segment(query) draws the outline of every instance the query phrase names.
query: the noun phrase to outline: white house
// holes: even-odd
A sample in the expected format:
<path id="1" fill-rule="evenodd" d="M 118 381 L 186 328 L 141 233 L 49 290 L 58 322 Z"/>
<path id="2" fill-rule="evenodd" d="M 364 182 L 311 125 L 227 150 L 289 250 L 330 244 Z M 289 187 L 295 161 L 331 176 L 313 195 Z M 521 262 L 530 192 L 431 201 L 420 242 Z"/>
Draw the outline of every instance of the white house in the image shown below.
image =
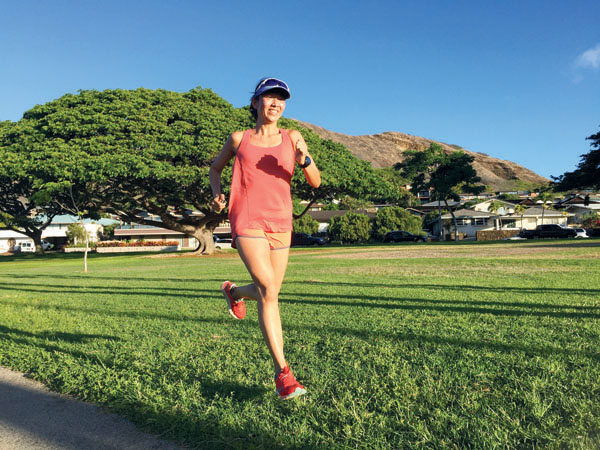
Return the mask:
<path id="1" fill-rule="evenodd" d="M 64 246 L 67 241 L 66 232 L 70 224 L 78 223 L 79 219 L 74 216 L 64 215 L 54 216 L 52 221 L 42 232 L 42 239 L 52 244 L 57 248 Z M 20 245 L 23 243 L 34 244 L 33 239 L 22 233 L 10 230 L 0 230 L 0 253 L 11 251 L 15 245 Z M 102 232 L 103 226 L 117 222 L 111 219 L 101 219 L 97 222 L 90 219 L 83 219 L 84 227 L 88 233 L 90 242 L 94 242 L 98 240 L 98 234 Z"/>
<path id="2" fill-rule="evenodd" d="M 506 210 L 506 215 L 468 209 L 461 209 L 454 212 L 457 222 L 457 231 L 467 239 L 474 239 L 477 235 L 477 231 L 483 231 L 500 229 L 506 230 L 535 229 L 538 225 L 545 224 L 555 224 L 566 226 L 568 219 L 573 214 L 552 210 L 542 210 L 542 208 L 530 207 L 521 214 L 514 213 L 507 205 Z M 442 214 L 442 222 L 444 227 L 445 235 L 453 232 L 452 214 Z M 434 236 L 439 234 L 439 222 L 435 222 L 433 232 Z"/>

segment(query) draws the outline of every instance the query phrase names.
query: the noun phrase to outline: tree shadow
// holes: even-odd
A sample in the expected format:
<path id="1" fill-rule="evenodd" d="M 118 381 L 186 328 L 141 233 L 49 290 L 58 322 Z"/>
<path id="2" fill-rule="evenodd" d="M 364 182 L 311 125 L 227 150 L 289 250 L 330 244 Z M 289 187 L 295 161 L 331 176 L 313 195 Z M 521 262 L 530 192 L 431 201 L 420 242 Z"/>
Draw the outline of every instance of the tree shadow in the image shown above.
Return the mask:
<path id="1" fill-rule="evenodd" d="M 326 281 L 291 281 L 284 281 L 284 285 L 298 284 L 304 286 L 314 284 L 314 285 L 335 286 L 362 287 L 385 288 L 418 289 L 423 289 L 469 291 L 484 291 L 501 293 L 506 291 L 513 292 L 537 294 L 542 293 L 555 294 L 565 294 L 570 295 L 574 294 L 591 295 L 600 295 L 600 289 L 577 288 L 577 287 L 570 288 L 534 287 L 529 288 L 509 286 L 499 286 L 495 287 L 472 285 L 442 284 L 414 283 L 399 283 L 395 284 L 392 282 L 381 283 L 361 282 L 342 282 L 336 281 L 332 282 Z"/>
<path id="2" fill-rule="evenodd" d="M 75 343 L 81 343 L 88 342 L 92 340 L 99 339 L 119 341 L 120 337 L 109 335 L 90 334 L 80 333 L 68 333 L 51 331 L 47 331 L 39 333 L 34 333 L 5 326 L 0 325 L 0 335 L 14 334 L 25 337 L 48 340 L 57 340 Z"/>
<path id="3" fill-rule="evenodd" d="M 469 349 L 480 350 L 484 349 L 506 353 L 518 351 L 528 355 L 550 357 L 558 355 L 569 357 L 575 356 L 588 358 L 600 362 L 600 351 L 593 352 L 580 350 L 573 351 L 551 346 L 540 346 L 526 345 L 515 343 L 507 344 L 485 340 L 471 340 L 458 338 L 437 336 L 404 332 L 398 332 L 363 330 L 347 327 L 325 327 L 328 333 L 336 334 L 342 337 L 353 336 L 369 342 L 381 337 L 395 341 L 411 342 L 417 344 L 432 344 L 438 346 L 450 346 Z M 300 325 L 296 323 L 285 323 L 284 328 L 304 331 L 308 330 L 314 333 L 323 334 L 323 327 L 308 325 Z"/>
<path id="4" fill-rule="evenodd" d="M 431 299 L 400 297 L 387 298 L 380 295 L 344 295 L 344 300 L 339 300 L 341 293 L 329 294 L 322 293 L 315 294 L 283 290 L 280 296 L 280 303 L 351 307 L 362 307 L 413 311 L 422 310 L 478 314 L 489 314 L 499 316 L 534 316 L 564 318 L 600 318 L 600 313 L 594 312 L 600 310 L 600 306 L 574 305 L 543 303 L 510 302 L 479 300 Z M 8 283 L 0 283 L 3 289 L 8 290 L 42 293 L 80 293 L 88 295 L 139 296 L 154 296 L 162 298 L 179 298 L 193 300 L 214 300 L 220 297 L 217 290 L 198 289 L 164 288 L 156 289 L 149 287 L 113 287 L 109 290 L 99 286 L 37 285 L 21 285 L 15 288 Z M 198 318 L 191 318 L 139 311 L 131 312 L 110 312 L 97 308 L 81 308 L 87 312 L 122 315 L 135 318 L 152 317 L 173 320 L 201 320 Z M 35 307 L 51 307 L 40 304 L 29 305 Z M 76 307 L 60 306 L 64 309 Z"/>

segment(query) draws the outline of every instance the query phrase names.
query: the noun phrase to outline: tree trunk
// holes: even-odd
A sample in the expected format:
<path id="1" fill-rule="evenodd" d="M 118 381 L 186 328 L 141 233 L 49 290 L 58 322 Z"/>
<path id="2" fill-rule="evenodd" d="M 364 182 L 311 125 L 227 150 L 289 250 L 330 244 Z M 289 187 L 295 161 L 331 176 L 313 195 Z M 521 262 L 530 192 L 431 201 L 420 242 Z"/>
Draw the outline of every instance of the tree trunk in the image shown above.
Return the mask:
<path id="1" fill-rule="evenodd" d="M 40 231 L 36 232 L 34 232 L 30 234 L 28 234 L 29 237 L 33 239 L 35 247 L 35 253 L 39 255 L 44 254 L 44 250 L 43 248 L 41 234 L 43 233 Z"/>
<path id="2" fill-rule="evenodd" d="M 449 210 L 452 217 L 454 228 L 455 236 L 454 240 L 456 241 L 460 240 L 458 238 L 457 221 L 454 213 L 452 209 L 450 208 L 446 199 L 444 199 L 445 204 L 448 209 Z"/>
<path id="3" fill-rule="evenodd" d="M 84 273 L 88 273 L 88 267 L 87 263 L 89 247 L 89 237 L 87 232 L 84 226 L 85 237 L 85 241 L 86 245 L 84 253 Z"/>
<path id="4" fill-rule="evenodd" d="M 197 240 L 199 244 L 194 253 L 196 254 L 209 255 L 214 254 L 215 250 L 215 245 L 213 237 L 213 229 L 203 227 L 199 227 L 194 230 L 193 235 Z"/>

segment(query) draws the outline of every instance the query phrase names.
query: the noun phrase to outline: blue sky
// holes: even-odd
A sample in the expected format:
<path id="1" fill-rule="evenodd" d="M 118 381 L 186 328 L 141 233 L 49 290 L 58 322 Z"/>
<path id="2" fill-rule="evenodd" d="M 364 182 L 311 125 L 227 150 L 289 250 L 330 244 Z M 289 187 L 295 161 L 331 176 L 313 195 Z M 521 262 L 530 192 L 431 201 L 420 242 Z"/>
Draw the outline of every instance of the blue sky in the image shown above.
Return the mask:
<path id="1" fill-rule="evenodd" d="M 19 120 L 25 110 L 79 89 L 159 88 L 183 92 L 198 86 L 210 88 L 236 107 L 245 105 L 256 82 L 266 74 L 287 80 L 293 93 L 285 115 L 343 133 L 355 135 L 397 131 L 430 138 L 521 164 L 544 176 L 559 175 L 576 167 L 581 155 L 591 150 L 585 137 L 600 131 L 600 3 L 596 0 L 559 1 L 547 0 L 316 1 L 260 2 L 238 1 L 150 1 L 23 0 L 3 3 L 0 18 L 0 120 Z"/>

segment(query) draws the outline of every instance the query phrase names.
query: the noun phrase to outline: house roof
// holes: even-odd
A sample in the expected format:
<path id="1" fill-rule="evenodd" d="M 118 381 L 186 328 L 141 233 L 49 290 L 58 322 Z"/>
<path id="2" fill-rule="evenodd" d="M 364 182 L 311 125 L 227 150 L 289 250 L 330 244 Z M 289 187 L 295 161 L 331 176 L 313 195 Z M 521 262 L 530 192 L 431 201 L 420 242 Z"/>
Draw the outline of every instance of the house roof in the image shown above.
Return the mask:
<path id="1" fill-rule="evenodd" d="M 422 207 L 429 207 L 429 208 L 433 207 L 437 208 L 438 204 L 443 208 L 447 207 L 446 206 L 444 202 L 441 202 L 437 200 L 419 205 Z M 448 206 L 450 207 L 454 207 L 458 206 L 462 203 L 458 201 L 449 200 L 448 202 Z"/>
<path id="2" fill-rule="evenodd" d="M 523 216 L 540 216 L 541 218 L 543 212 L 544 217 L 562 217 L 564 213 L 557 211 L 551 210 L 547 210 L 543 211 L 542 208 L 539 208 L 531 207 L 529 208 L 523 212 Z M 515 214 L 513 216 L 521 217 L 521 214 Z M 569 214 L 567 215 L 571 215 L 573 214 Z"/>
<path id="3" fill-rule="evenodd" d="M 460 218 L 466 218 L 464 217 L 473 218 L 489 218 L 493 216 L 486 212 L 472 210 L 470 209 L 461 209 L 454 212 L 455 217 Z M 453 217 L 450 213 L 442 215 L 442 219 L 448 219 Z"/>
<path id="4" fill-rule="evenodd" d="M 324 211 L 309 211 L 306 213 L 318 222 L 323 223 L 328 223 L 333 217 L 345 215 L 350 210 L 326 210 Z M 370 218 L 374 218 L 377 214 L 373 212 L 368 212 L 365 210 L 357 210 L 352 212 L 354 212 L 367 215 Z"/>
<path id="5" fill-rule="evenodd" d="M 485 212 L 468 209 L 461 209 L 454 212 L 456 218 L 485 218 L 498 217 L 497 215 Z M 529 208 L 522 213 L 523 217 L 542 217 L 542 208 Z M 544 217 L 562 217 L 565 215 L 561 212 L 550 210 L 544 210 Z M 521 214 L 515 213 L 516 214 L 502 215 L 499 217 L 508 218 L 517 218 L 521 217 Z M 442 219 L 449 219 L 453 217 L 450 213 L 442 215 Z M 574 214 L 566 214 L 571 216 Z"/>

